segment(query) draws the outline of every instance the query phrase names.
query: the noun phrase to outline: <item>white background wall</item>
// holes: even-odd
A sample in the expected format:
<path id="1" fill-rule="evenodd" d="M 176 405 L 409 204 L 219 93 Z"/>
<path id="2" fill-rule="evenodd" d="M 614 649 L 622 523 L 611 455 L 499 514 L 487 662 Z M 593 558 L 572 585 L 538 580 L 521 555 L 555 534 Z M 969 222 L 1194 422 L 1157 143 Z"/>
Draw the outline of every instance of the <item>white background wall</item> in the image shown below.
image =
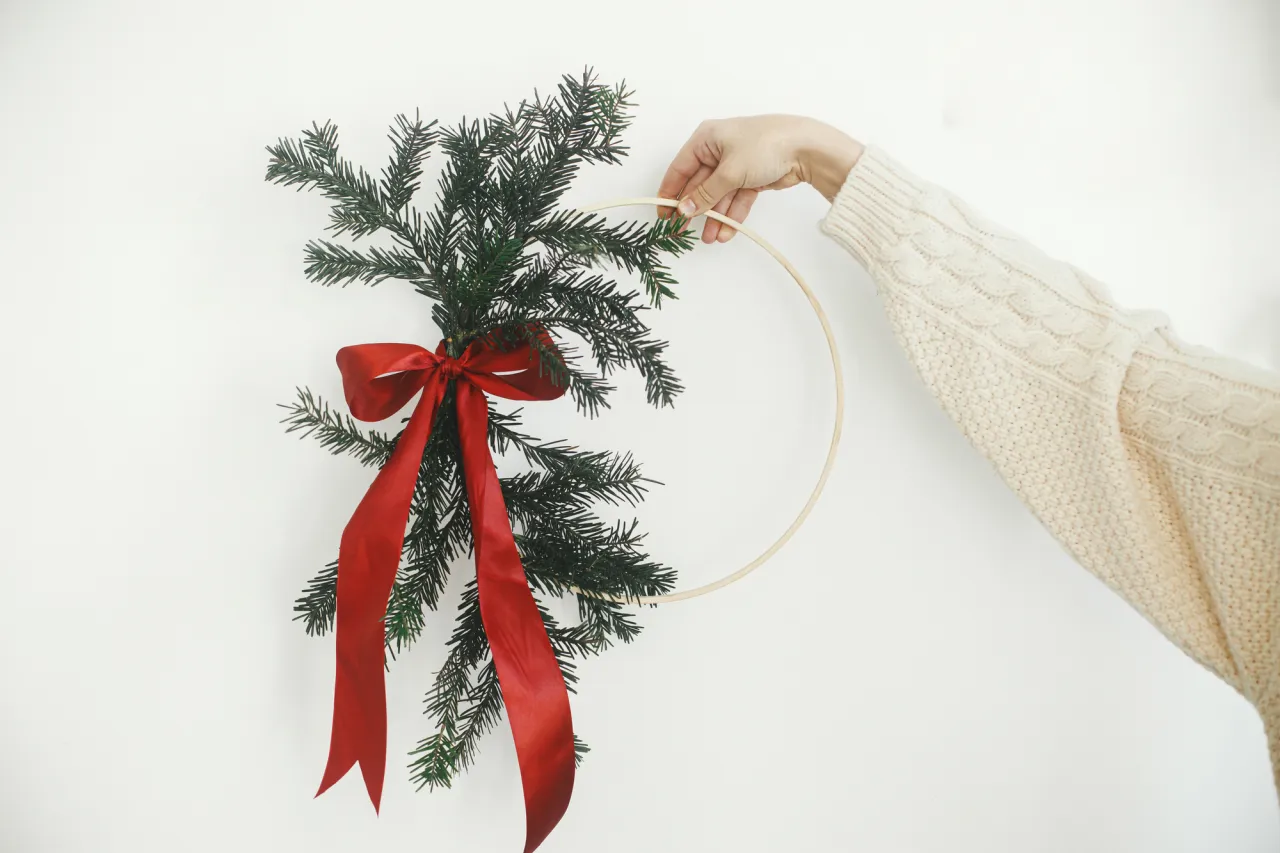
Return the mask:
<path id="1" fill-rule="evenodd" d="M 524 825 L 513 749 L 503 727 L 486 738 L 479 765 L 447 793 L 414 793 L 405 754 L 428 729 L 419 704 L 441 655 L 450 613 L 390 672 L 390 761 L 382 816 L 376 819 L 355 774 L 315 801 L 330 725 L 333 641 L 307 638 L 290 616 L 294 595 L 335 552 L 340 530 L 369 480 L 368 470 L 283 434 L 277 408 L 301 383 L 340 402 L 333 352 L 349 342 L 437 339 L 425 303 L 405 287 L 324 289 L 303 281 L 300 246 L 326 223 L 323 200 L 265 184 L 266 143 L 332 117 L 352 157 L 379 167 L 390 117 L 417 108 L 448 121 L 497 109 L 592 63 L 606 80 L 628 79 L 640 102 L 626 166 L 590 171 L 572 194 L 581 201 L 652 192 L 670 156 L 701 118 L 770 111 L 813 113 L 875 143 L 1004 224 L 1109 283 L 1124 304 L 1166 310 L 1183 337 L 1274 368 L 1280 361 L 1280 16 L 1271 0 L 1021 0 L 639 4 L 566 2 L 44 2 L 0 1 L 0 350 L 5 368 L 0 490 L 0 849 L 11 851 L 519 850 Z M 816 227 L 823 200 L 800 190 L 764 198 L 751 220 L 802 268 L 831 312 L 849 369 L 847 438 L 827 495 L 794 543 L 751 579 L 711 598 L 646 613 L 642 640 L 588 663 L 573 711 L 593 750 L 547 851 L 1271 851 L 1280 846 L 1280 822 L 1260 725 L 1246 702 L 1190 661 L 1061 552 L 936 408 L 895 346 L 866 274 Z M 832 405 L 821 335 L 799 295 L 754 246 L 742 240 L 679 261 L 683 299 L 656 320 L 690 389 L 677 411 L 652 412 L 629 380 L 610 415 L 589 423 L 564 406 L 537 406 L 530 421 L 542 435 L 635 451 L 665 484 L 640 511 L 655 553 L 697 584 L 744 563 L 788 523 L 820 466 Z"/>

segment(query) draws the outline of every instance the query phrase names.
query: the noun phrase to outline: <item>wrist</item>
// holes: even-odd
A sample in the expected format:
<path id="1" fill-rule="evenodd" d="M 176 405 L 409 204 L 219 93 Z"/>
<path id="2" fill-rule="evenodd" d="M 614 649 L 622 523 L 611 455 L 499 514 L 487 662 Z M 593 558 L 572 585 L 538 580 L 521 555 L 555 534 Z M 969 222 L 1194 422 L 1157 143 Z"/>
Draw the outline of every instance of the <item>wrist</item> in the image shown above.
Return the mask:
<path id="1" fill-rule="evenodd" d="M 802 143 L 797 155 L 802 180 L 815 188 L 829 203 L 833 201 L 865 149 L 863 145 L 845 133 L 831 126 L 819 123 L 812 133 L 808 134 Z"/>

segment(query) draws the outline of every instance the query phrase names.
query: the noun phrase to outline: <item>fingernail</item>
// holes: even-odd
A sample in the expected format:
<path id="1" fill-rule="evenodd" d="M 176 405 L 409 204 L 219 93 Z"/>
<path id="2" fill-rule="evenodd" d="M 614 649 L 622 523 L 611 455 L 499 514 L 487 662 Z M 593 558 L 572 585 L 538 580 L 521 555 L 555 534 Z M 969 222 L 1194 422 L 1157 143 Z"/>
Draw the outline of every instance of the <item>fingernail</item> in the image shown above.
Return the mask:
<path id="1" fill-rule="evenodd" d="M 722 224 L 718 237 L 718 242 L 728 242 L 732 237 L 735 232 L 733 228 Z"/>
<path id="2" fill-rule="evenodd" d="M 678 212 L 682 215 L 687 217 L 692 215 L 694 213 L 696 206 L 691 198 L 686 198 L 679 203 Z"/>

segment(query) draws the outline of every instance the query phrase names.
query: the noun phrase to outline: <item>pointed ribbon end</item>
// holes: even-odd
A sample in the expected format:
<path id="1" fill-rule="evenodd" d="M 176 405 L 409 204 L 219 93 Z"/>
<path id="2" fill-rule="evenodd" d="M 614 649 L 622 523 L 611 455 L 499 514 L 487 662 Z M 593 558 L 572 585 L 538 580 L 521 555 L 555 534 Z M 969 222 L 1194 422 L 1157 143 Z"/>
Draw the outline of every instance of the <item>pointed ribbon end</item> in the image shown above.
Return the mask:
<path id="1" fill-rule="evenodd" d="M 336 783 L 354 766 L 354 761 L 340 770 L 337 769 L 338 765 L 331 763 L 326 769 L 324 776 L 315 795 L 316 799 L 323 794 Z"/>
<path id="2" fill-rule="evenodd" d="M 382 793 L 382 780 L 375 768 L 366 769 L 365 764 L 355 760 L 340 770 L 336 769 L 339 765 L 332 765 L 327 769 L 324 777 L 314 797 L 319 797 L 346 775 L 348 771 L 358 763 L 361 768 L 367 792 L 376 814 L 380 814 L 380 804 Z"/>

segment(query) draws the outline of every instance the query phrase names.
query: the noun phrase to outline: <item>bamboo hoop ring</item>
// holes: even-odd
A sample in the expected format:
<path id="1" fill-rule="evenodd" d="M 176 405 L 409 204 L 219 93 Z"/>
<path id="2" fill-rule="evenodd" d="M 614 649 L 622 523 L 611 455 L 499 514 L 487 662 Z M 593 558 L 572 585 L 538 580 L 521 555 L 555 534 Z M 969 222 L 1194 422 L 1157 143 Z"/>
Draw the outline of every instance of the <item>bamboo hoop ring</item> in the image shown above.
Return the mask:
<path id="1" fill-rule="evenodd" d="M 828 347 L 833 370 L 836 402 L 835 418 L 828 452 L 822 469 L 806 503 L 790 525 L 777 540 L 751 562 L 718 580 L 690 589 L 667 594 L 629 598 L 601 593 L 587 593 L 573 586 L 568 587 L 576 593 L 619 603 L 666 604 L 702 596 L 726 587 L 748 575 L 780 551 L 807 519 L 819 499 L 834 465 L 841 436 L 844 416 L 844 379 L 838 348 L 827 316 L 816 297 L 799 272 L 781 253 L 759 234 L 740 223 L 715 211 L 707 211 L 704 215 L 743 234 L 767 252 L 786 269 L 807 299 L 821 325 Z M 677 200 L 655 197 L 612 200 L 580 208 L 580 212 L 587 213 L 627 206 L 677 207 Z"/>

